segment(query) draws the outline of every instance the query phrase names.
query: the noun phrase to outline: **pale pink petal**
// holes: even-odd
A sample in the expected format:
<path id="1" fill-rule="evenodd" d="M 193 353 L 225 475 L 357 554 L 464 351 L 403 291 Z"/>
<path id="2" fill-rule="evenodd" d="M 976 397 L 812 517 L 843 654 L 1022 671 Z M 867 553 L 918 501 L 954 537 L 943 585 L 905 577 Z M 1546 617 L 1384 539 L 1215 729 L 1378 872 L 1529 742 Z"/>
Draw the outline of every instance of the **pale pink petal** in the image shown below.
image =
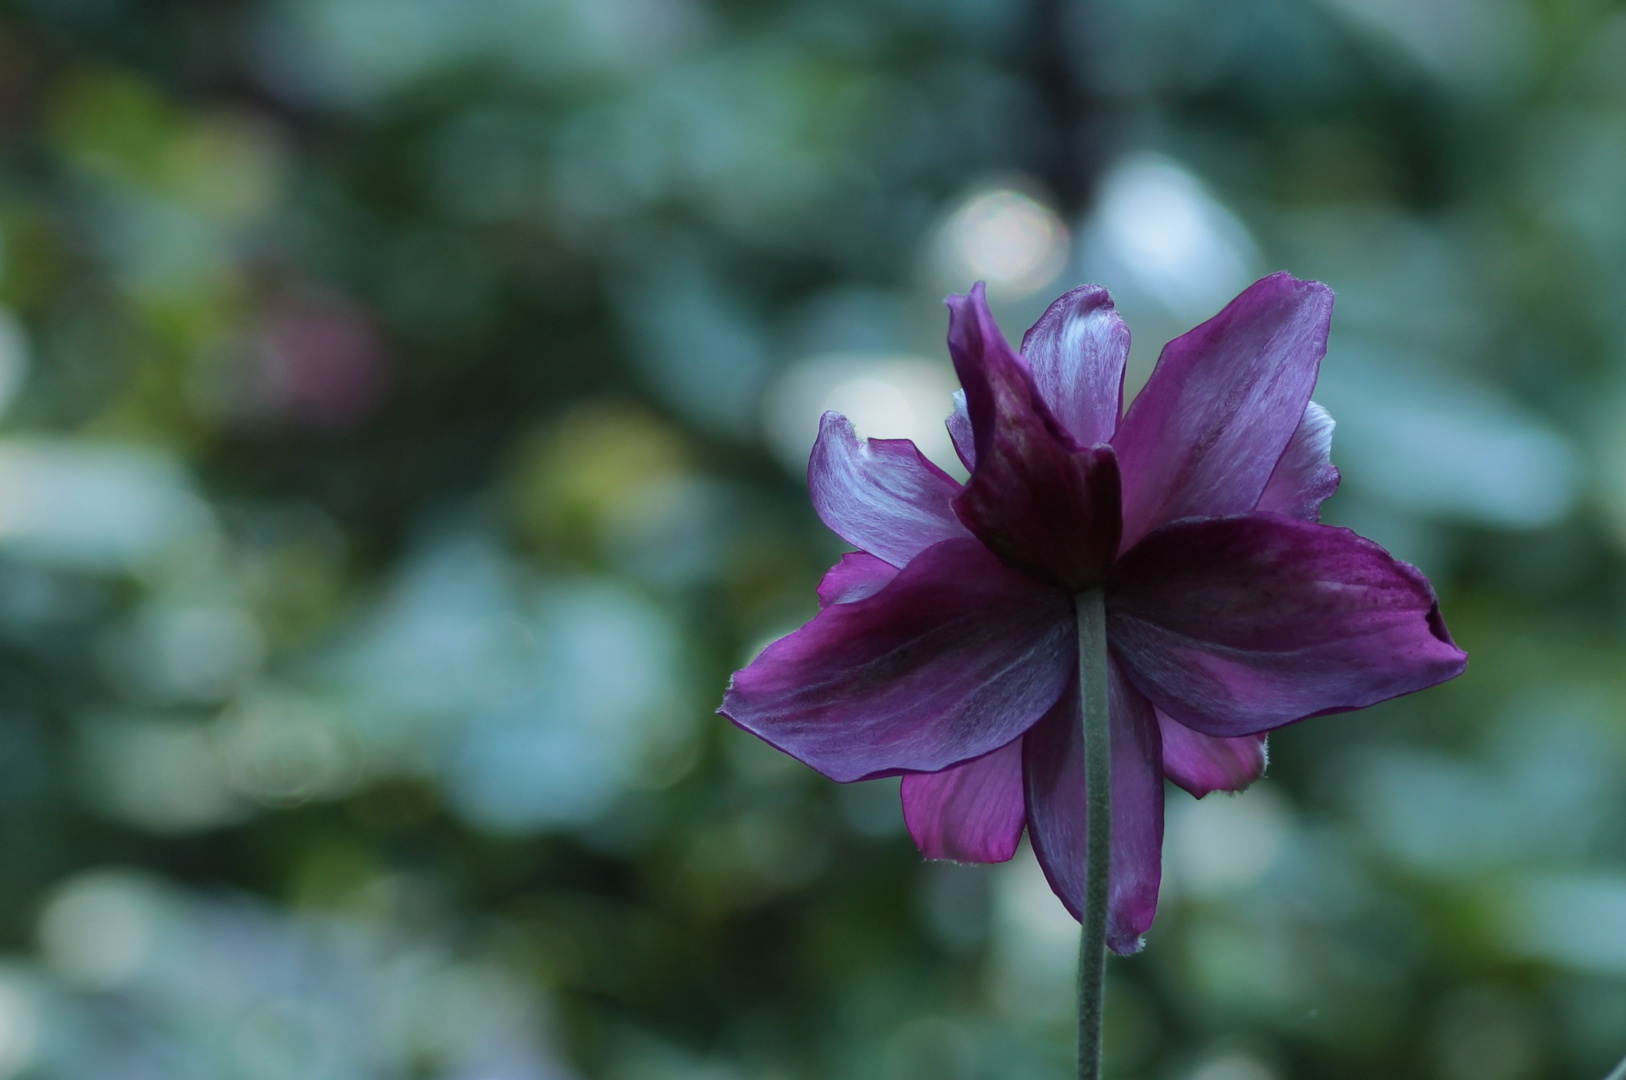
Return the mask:
<path id="1" fill-rule="evenodd" d="M 1340 480 L 1338 469 L 1330 464 L 1334 421 L 1324 408 L 1312 401 L 1307 407 L 1303 417 L 1276 466 L 1255 509 L 1266 512 L 1274 512 L 1312 522 L 1319 521 L 1321 504 L 1337 490 Z"/>
<path id="2" fill-rule="evenodd" d="M 898 568 L 872 555 L 862 552 L 846 553 L 839 562 L 827 572 L 816 591 L 821 608 L 838 603 L 849 603 L 872 596 L 892 581 L 899 572 Z"/>
<path id="3" fill-rule="evenodd" d="M 988 754 L 938 772 L 909 774 L 902 779 L 901 796 L 905 821 L 919 850 L 928 858 L 975 863 L 1006 862 L 1014 855 L 1025 823 L 1021 737 Z"/>
<path id="4" fill-rule="evenodd" d="M 1249 735 L 1236 738 L 1217 738 L 1191 730 L 1157 709 L 1157 718 L 1162 740 L 1164 773 L 1173 782 L 1199 799 L 1214 791 L 1240 791 L 1263 775 L 1268 761 L 1266 735 Z"/>
<path id="5" fill-rule="evenodd" d="M 957 455 L 968 470 L 975 468 L 975 440 L 970 418 L 965 391 L 961 389 L 956 391 L 953 396 L 954 409 L 945 422 Z"/>
<path id="6" fill-rule="evenodd" d="M 847 542 L 898 567 L 928 547 L 943 540 L 969 535 L 951 507 L 961 486 L 924 457 L 910 440 L 859 439 L 850 421 L 835 412 L 825 413 L 809 465 L 808 480 L 813 506 L 828 527 Z"/>

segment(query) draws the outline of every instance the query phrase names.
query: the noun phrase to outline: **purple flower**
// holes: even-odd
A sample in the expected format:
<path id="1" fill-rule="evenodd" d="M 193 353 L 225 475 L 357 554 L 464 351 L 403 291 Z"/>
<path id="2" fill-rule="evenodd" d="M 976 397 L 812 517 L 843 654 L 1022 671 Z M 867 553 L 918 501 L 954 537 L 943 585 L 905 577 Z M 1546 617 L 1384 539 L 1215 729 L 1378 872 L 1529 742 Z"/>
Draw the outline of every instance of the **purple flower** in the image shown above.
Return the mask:
<path id="1" fill-rule="evenodd" d="M 820 614 L 735 675 L 720 711 L 740 726 L 841 783 L 901 773 L 904 818 L 925 856 L 986 863 L 1011 858 L 1025 826 L 1051 886 L 1076 918 L 1084 907 L 1085 793 L 1073 595 L 1103 589 L 1107 626 L 1113 805 L 1108 940 L 1115 952 L 1133 952 L 1153 920 L 1161 872 L 1164 776 L 1195 795 L 1244 788 L 1265 769 L 1265 732 L 1310 716 L 1355 709 L 1455 678 L 1465 668 L 1424 575 L 1349 531 L 1318 524 L 1320 506 L 1339 483 L 1329 459 L 1332 419 L 1309 399 L 1328 338 L 1332 291 L 1281 273 L 1256 282 L 1214 318 L 1167 345 L 1146 388 L 1120 420 L 1128 332 L 1104 289 L 1084 285 L 1056 301 L 1012 352 L 989 314 L 981 285 L 950 300 L 949 348 L 964 390 L 948 426 L 971 477 L 962 487 L 905 440 L 859 440 L 845 417 L 826 413 L 808 470 L 812 501 L 826 525 L 860 550 L 845 556 L 819 586 Z"/>

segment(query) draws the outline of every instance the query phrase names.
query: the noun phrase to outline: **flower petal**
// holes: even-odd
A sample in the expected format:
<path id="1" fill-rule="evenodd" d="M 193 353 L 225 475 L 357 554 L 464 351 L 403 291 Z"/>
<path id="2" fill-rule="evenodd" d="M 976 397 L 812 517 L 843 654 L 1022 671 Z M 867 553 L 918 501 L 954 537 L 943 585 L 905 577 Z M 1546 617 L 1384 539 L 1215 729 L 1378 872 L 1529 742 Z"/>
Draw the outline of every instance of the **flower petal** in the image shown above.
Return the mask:
<path id="1" fill-rule="evenodd" d="M 941 542 L 914 558 L 887 587 L 866 599 L 829 605 L 803 628 L 769 646 L 747 668 L 735 674 L 720 711 L 737 724 L 835 780 L 843 782 L 910 771 L 933 772 L 989 752 L 1017 738 L 1059 698 L 1072 669 L 1074 649 L 1070 598 L 1007 566 L 974 539 L 966 538 Z"/>
<path id="2" fill-rule="evenodd" d="M 1253 510 L 1305 411 L 1325 351 L 1333 297 L 1328 287 L 1280 273 L 1257 281 L 1212 319 L 1166 345 L 1149 382 L 1133 402 L 1114 438 L 1124 476 L 1124 525 L 1120 550 L 1126 550 L 1153 528 L 1181 517 L 1225 515 Z"/>
<path id="3" fill-rule="evenodd" d="M 1119 488 L 1116 463 L 1110 446 L 1082 448 L 1061 428 L 1039 396 L 1025 362 L 1007 345 L 988 311 L 980 282 L 969 296 L 951 296 L 950 351 L 965 391 L 974 437 L 976 467 L 953 507 L 968 529 L 1005 560 L 1072 589 L 1097 584 L 1117 546 L 1119 523 Z"/>
<path id="4" fill-rule="evenodd" d="M 952 501 L 961 488 L 954 480 L 924 457 L 910 440 L 859 439 L 851 423 L 842 415 L 828 411 L 821 420 L 820 432 L 809 463 L 808 480 L 813 506 L 827 526 L 849 543 L 896 566 L 903 566 L 921 551 L 943 540 L 968 535 L 952 509 Z"/>
<path id="5" fill-rule="evenodd" d="M 975 469 L 975 442 L 965 392 L 962 388 L 953 394 L 954 409 L 945 422 L 957 454 L 967 469 Z"/>
<path id="6" fill-rule="evenodd" d="M 1112 766 L 1112 855 L 1109 882 L 1108 945 L 1120 954 L 1137 952 L 1155 914 L 1161 874 L 1164 796 L 1159 732 L 1150 702 L 1123 676 L 1116 663 L 1109 663 Z M 1053 890 L 1076 919 L 1081 917 L 1085 894 L 1087 843 L 1087 791 L 1076 678 L 1060 701 L 1023 739 L 1029 832 L 1037 857 Z"/>
<path id="7" fill-rule="evenodd" d="M 1334 421 L 1324 408 L 1312 401 L 1308 405 L 1300 422 L 1270 477 L 1255 509 L 1259 511 L 1280 513 L 1311 522 L 1319 521 L 1321 504 L 1338 490 L 1340 473 L 1330 462 Z"/>
<path id="8" fill-rule="evenodd" d="M 1198 799 L 1214 791 L 1241 791 L 1263 775 L 1268 759 L 1265 735 L 1250 735 L 1237 738 L 1217 738 L 1194 731 L 1157 710 L 1156 714 L 1162 741 L 1164 774 L 1173 782 Z"/>
<path id="9" fill-rule="evenodd" d="M 1037 390 L 1059 422 L 1082 447 L 1110 441 L 1120 417 L 1124 371 L 1130 347 L 1130 334 L 1106 289 L 1093 284 L 1074 288 L 1053 303 L 1024 337 L 1021 352 L 1029 364 Z"/>
<path id="10" fill-rule="evenodd" d="M 901 791 L 904 819 L 917 846 L 926 858 L 978 863 L 1004 862 L 1014 856 L 1025 822 L 1021 737 L 986 755 L 935 773 L 913 773 L 903 777 Z"/>
<path id="11" fill-rule="evenodd" d="M 872 596 L 892 581 L 899 572 L 898 568 L 872 555 L 862 552 L 852 552 L 844 555 L 840 561 L 826 573 L 817 589 L 817 594 L 821 608 L 840 603 L 850 603 Z"/>
<path id="12" fill-rule="evenodd" d="M 1113 565 L 1107 588 L 1108 634 L 1112 647 L 1136 685 L 1173 719 L 1206 735 L 1234 737 L 1263 732 L 1311 715 L 1359 708 L 1451 679 L 1463 671 L 1467 658 L 1446 633 L 1432 589 L 1423 574 L 1349 531 L 1268 514 L 1249 513 L 1226 518 L 1180 520 L 1156 530 Z"/>

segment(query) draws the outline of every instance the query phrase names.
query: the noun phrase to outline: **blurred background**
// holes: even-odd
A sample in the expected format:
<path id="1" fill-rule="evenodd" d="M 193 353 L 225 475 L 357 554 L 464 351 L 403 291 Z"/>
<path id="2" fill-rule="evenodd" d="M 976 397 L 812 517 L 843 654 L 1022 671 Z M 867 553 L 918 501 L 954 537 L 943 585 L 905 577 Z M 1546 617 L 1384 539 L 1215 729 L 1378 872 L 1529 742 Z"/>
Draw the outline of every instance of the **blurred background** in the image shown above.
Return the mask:
<path id="1" fill-rule="evenodd" d="M 1416 698 L 1280 732 L 1269 777 L 1241 798 L 1170 796 L 1165 898 L 1145 954 L 1112 964 L 1108 1057 L 1118 1080 L 1594 1080 L 1626 1051 L 1626 8 L 1596 0 L 5 0 L 0 13 L 0 1080 L 1057 1080 L 1070 1075 L 1074 930 L 1026 852 L 1000 868 L 924 864 L 902 829 L 894 781 L 834 786 L 713 716 L 729 671 L 814 612 L 813 584 L 843 548 L 810 512 L 801 476 L 820 412 L 840 408 L 868 435 L 911 437 L 948 465 L 944 294 L 983 278 L 1012 337 L 1064 288 L 1089 279 L 1112 287 L 1136 337 L 1130 384 L 1143 381 L 1162 344 L 1277 268 L 1331 283 L 1339 299 L 1321 388 L 1346 482 L 1327 511 L 1426 569 L 1473 664 L 1467 678 Z"/>

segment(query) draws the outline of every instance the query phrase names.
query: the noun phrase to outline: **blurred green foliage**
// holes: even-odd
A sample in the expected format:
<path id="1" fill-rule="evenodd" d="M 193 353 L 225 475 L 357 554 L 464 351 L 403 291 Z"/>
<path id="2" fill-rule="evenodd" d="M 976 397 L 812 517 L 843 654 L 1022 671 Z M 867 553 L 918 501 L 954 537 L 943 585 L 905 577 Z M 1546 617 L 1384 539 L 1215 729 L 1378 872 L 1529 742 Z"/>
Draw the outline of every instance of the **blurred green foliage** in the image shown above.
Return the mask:
<path id="1" fill-rule="evenodd" d="M 1428 570 L 1473 664 L 1463 680 L 1413 699 L 1280 732 L 1269 777 L 1239 799 L 1170 797 L 1165 898 L 1146 953 L 1112 965 L 1108 1060 L 1123 1080 L 1600 1077 L 1626 1050 L 1626 111 L 1626 9 L 1596 0 L 1032 0 L 8 0 L 0 25 L 0 1078 L 457 1078 L 461 1080 L 1045 1080 L 1069 1075 L 1073 929 L 1025 852 L 1002 868 L 923 864 L 901 828 L 894 782 L 832 786 L 711 715 L 729 671 L 813 611 L 812 585 L 841 549 L 812 516 L 797 474 L 822 407 L 846 409 L 868 435 L 913 436 L 939 456 L 949 388 L 940 297 L 983 276 L 1013 335 L 1067 285 L 1096 279 L 1113 289 L 1137 336 L 1130 380 L 1143 380 L 1159 346 L 1269 269 L 1325 279 L 1340 297 L 1319 399 L 1335 414 L 1345 486 L 1328 511 Z"/>

